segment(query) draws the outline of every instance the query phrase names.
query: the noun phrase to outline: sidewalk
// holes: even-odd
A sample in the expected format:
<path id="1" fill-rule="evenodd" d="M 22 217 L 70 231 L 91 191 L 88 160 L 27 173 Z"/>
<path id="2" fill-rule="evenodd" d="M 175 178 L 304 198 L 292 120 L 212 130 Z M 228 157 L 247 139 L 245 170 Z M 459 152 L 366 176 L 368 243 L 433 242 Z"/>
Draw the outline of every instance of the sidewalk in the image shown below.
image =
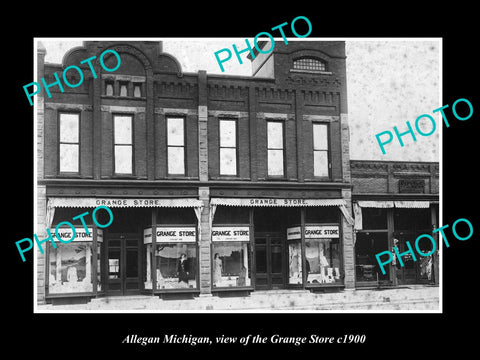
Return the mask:
<path id="1" fill-rule="evenodd" d="M 439 312 L 439 288 L 435 286 L 420 286 L 416 285 L 405 288 L 364 290 L 347 290 L 335 293 L 320 293 L 314 294 L 304 290 L 280 290 L 251 292 L 251 296 L 222 298 L 215 296 L 205 296 L 184 300 L 162 300 L 157 297 L 140 295 L 136 296 L 108 297 L 92 299 L 88 304 L 64 305 L 37 305 L 37 312 L 71 312 L 119 312 L 123 311 L 132 312 L 229 312 L 254 312 L 261 313 L 303 311 L 312 312 L 316 311 L 349 312 L 392 312 L 401 311 L 424 312 Z"/>

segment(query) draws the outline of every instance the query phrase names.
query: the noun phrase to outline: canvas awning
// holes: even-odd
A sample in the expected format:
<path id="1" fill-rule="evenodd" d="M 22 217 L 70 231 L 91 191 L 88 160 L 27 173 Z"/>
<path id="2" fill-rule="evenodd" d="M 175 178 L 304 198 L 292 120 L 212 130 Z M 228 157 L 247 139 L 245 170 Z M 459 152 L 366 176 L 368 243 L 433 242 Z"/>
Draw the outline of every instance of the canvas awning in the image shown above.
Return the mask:
<path id="1" fill-rule="evenodd" d="M 210 202 L 210 224 L 212 225 L 215 212 L 218 205 L 227 206 L 263 207 L 302 207 L 325 206 L 339 206 L 339 207 L 347 222 L 351 225 L 353 225 L 353 219 L 346 207 L 346 201 L 343 199 L 300 199 L 272 198 L 212 198 Z"/>
<path id="2" fill-rule="evenodd" d="M 400 208 L 430 208 L 430 201 L 416 201 L 418 200 L 411 201 L 407 201 L 403 200 L 399 201 L 395 200 L 396 201 L 383 201 L 377 200 L 379 201 L 357 201 L 359 207 L 366 208 L 391 208 L 395 207 Z"/>
<path id="3" fill-rule="evenodd" d="M 47 204 L 46 223 L 47 227 L 51 227 L 53 220 L 56 208 L 63 208 L 67 207 L 76 208 L 94 208 L 100 206 L 127 208 L 132 207 L 136 208 L 147 207 L 164 207 L 181 208 L 192 207 L 198 220 L 198 225 L 200 228 L 200 218 L 203 207 L 203 202 L 197 199 L 187 198 L 164 199 L 162 198 L 84 198 L 62 197 L 49 197 Z"/>
<path id="4" fill-rule="evenodd" d="M 164 199 L 160 198 L 81 198 L 59 197 L 51 197 L 49 200 L 49 206 L 56 207 L 95 207 L 103 205 L 110 207 L 173 207 L 177 208 L 188 207 L 203 207 L 203 202 L 197 199 L 187 198 Z"/>
<path id="5" fill-rule="evenodd" d="M 273 198 L 211 198 L 211 205 L 235 206 L 258 207 L 289 207 L 312 206 L 337 206 L 346 205 L 345 199 L 295 199 Z"/>
<path id="6" fill-rule="evenodd" d="M 397 200 L 393 201 L 387 200 L 378 200 L 376 201 L 358 201 L 353 203 L 354 214 L 355 222 L 354 228 L 357 230 L 362 230 L 362 208 L 418 208 L 422 208 L 426 209 L 429 208 L 431 203 L 438 203 L 436 202 L 412 200 Z"/>

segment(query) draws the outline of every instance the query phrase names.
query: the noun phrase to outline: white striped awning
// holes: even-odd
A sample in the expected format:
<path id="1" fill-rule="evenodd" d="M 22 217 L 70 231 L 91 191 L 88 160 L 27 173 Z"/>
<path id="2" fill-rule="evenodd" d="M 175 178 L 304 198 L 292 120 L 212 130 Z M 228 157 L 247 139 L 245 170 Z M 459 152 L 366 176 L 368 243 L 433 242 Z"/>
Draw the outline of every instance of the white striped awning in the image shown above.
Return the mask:
<path id="1" fill-rule="evenodd" d="M 430 202 L 428 201 L 395 201 L 395 207 L 400 208 L 429 208 L 430 206 Z"/>
<path id="2" fill-rule="evenodd" d="M 109 207 L 119 207 L 123 208 L 128 207 L 171 207 L 175 208 L 194 207 L 202 207 L 203 203 L 201 200 L 189 198 L 162 199 L 156 198 L 80 198 L 58 197 L 49 197 L 49 206 L 56 208 L 57 207 L 71 207 L 75 208 L 82 207 L 97 207 L 103 205 Z"/>
<path id="3" fill-rule="evenodd" d="M 212 205 L 235 206 L 258 207 L 294 207 L 309 206 L 307 207 L 316 206 L 345 206 L 346 204 L 345 199 L 296 199 L 274 198 L 212 198 L 210 204 Z"/>
<path id="4" fill-rule="evenodd" d="M 430 201 L 409 201 L 403 200 L 401 201 L 358 201 L 358 206 L 365 208 L 394 208 L 392 207 L 401 208 L 430 208 Z"/>
<path id="5" fill-rule="evenodd" d="M 358 206 L 368 208 L 393 208 L 394 206 L 394 201 L 358 201 Z"/>

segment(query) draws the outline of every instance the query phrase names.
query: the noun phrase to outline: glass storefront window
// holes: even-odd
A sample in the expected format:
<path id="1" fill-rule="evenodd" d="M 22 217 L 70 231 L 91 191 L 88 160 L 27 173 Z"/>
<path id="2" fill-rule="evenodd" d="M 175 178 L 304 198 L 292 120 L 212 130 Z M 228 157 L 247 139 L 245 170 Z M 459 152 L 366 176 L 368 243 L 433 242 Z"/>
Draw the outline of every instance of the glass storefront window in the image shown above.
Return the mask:
<path id="1" fill-rule="evenodd" d="M 363 229 L 368 229 L 370 230 L 379 229 L 383 230 L 388 228 L 387 221 L 387 213 L 388 209 L 384 208 L 362 208 L 362 223 Z"/>
<path id="2" fill-rule="evenodd" d="M 382 273 L 375 256 L 378 253 L 388 250 L 388 232 L 358 232 L 355 246 L 356 266 L 356 280 L 364 282 L 370 281 L 372 282 L 389 280 L 389 276 L 390 266 L 385 266 L 384 269 L 386 274 L 384 276 Z"/>
<path id="3" fill-rule="evenodd" d="M 177 289 L 188 288 L 192 289 L 197 288 L 197 247 L 195 243 L 157 243 L 155 247 L 156 267 L 157 289 Z"/>
<path id="4" fill-rule="evenodd" d="M 303 284 L 302 271 L 302 258 L 301 243 L 301 239 L 288 242 L 289 266 L 289 284 Z"/>
<path id="5" fill-rule="evenodd" d="M 307 284 L 326 284 L 341 283 L 340 272 L 340 258 L 339 243 L 338 239 L 326 239 L 305 239 L 305 256 Z"/>
<path id="6" fill-rule="evenodd" d="M 213 265 L 212 270 L 214 287 L 234 287 L 251 286 L 250 253 L 250 245 L 246 242 L 215 242 L 212 249 L 213 259 Z"/>
<path id="7" fill-rule="evenodd" d="M 49 256 L 49 284 L 48 289 L 50 294 L 69 293 L 93 292 L 93 280 L 92 263 L 94 260 L 91 242 L 76 242 L 75 240 L 71 243 L 66 244 L 62 243 L 57 243 L 57 248 L 53 248 L 50 243 Z"/>
<path id="8" fill-rule="evenodd" d="M 152 244 L 150 243 L 148 244 L 144 244 L 144 267 L 145 265 L 144 272 L 144 288 L 147 289 L 152 289 L 152 276 L 151 272 L 152 266 Z"/>
<path id="9" fill-rule="evenodd" d="M 420 209 L 410 208 L 406 209 L 400 208 L 394 208 L 394 228 L 397 232 L 399 230 L 420 231 L 424 231 L 424 229 L 427 233 L 430 231 L 431 227 L 430 209 Z"/>

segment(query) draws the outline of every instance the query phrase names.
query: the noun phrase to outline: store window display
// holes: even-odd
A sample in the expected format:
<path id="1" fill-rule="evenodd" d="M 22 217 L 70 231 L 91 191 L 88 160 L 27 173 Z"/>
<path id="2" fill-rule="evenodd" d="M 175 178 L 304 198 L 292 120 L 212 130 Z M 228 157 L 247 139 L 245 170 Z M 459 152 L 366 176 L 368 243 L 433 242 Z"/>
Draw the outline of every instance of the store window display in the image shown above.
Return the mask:
<path id="1" fill-rule="evenodd" d="M 97 250 L 95 256 L 93 237 L 93 228 L 88 228 L 88 232 L 84 227 L 75 229 L 76 239 L 70 242 L 68 242 L 73 236 L 73 228 L 59 228 L 58 234 L 62 241 L 57 240 L 55 249 L 50 242 L 48 249 L 49 253 L 48 257 L 49 261 L 48 288 L 49 294 L 88 293 L 93 292 L 93 287 L 94 277 L 97 276 L 97 291 L 101 291 L 102 285 L 99 274 L 101 254 L 101 249 L 103 241 L 103 232 L 97 228 Z M 96 260 L 97 271 L 95 276 L 93 269 L 93 265 Z M 53 229 L 51 233 L 56 233 Z"/>
<path id="2" fill-rule="evenodd" d="M 358 232 L 355 245 L 356 267 L 356 281 L 361 282 L 368 282 L 387 281 L 389 280 L 390 268 L 389 266 L 385 268 L 385 276 L 381 271 L 374 255 L 380 252 L 388 250 L 388 232 Z M 392 261 L 392 265 L 396 262 Z"/>
<path id="3" fill-rule="evenodd" d="M 196 272 L 197 256 L 197 249 L 196 244 L 174 243 L 163 243 L 155 245 L 156 269 L 157 289 L 168 289 L 197 288 Z"/>
<path id="4" fill-rule="evenodd" d="M 303 284 L 302 271 L 302 261 L 301 240 L 292 240 L 288 242 L 289 266 L 289 284 Z"/>
<path id="5" fill-rule="evenodd" d="M 338 239 L 305 239 L 305 250 L 306 274 L 307 284 L 328 284 L 341 283 L 340 270 L 340 258 L 339 243 Z"/>
<path id="6" fill-rule="evenodd" d="M 144 272 L 144 288 L 152 290 L 152 260 L 153 254 L 152 247 L 152 243 L 146 243 L 148 244 L 144 244 L 144 267 L 145 265 Z"/>
<path id="7" fill-rule="evenodd" d="M 67 244 L 59 243 L 55 249 L 50 244 L 49 267 L 49 284 L 48 289 L 50 294 L 69 293 L 93 292 L 93 275 L 92 270 L 93 254 L 91 242 L 74 242 Z"/>
<path id="8" fill-rule="evenodd" d="M 155 289 L 159 290 L 178 289 L 197 289 L 197 254 L 196 231 L 195 227 L 189 226 L 156 226 L 156 244 L 153 244 L 152 233 L 152 227 L 144 229 L 143 239 L 144 247 L 144 269 L 143 273 L 144 289 L 150 290 Z M 154 273 L 156 276 L 156 289 L 153 283 Z"/>
<path id="9" fill-rule="evenodd" d="M 212 273 L 213 277 L 213 286 L 218 288 L 223 287 L 236 287 L 251 286 L 250 259 L 250 246 L 248 242 L 214 242 L 212 247 L 213 259 Z"/>

